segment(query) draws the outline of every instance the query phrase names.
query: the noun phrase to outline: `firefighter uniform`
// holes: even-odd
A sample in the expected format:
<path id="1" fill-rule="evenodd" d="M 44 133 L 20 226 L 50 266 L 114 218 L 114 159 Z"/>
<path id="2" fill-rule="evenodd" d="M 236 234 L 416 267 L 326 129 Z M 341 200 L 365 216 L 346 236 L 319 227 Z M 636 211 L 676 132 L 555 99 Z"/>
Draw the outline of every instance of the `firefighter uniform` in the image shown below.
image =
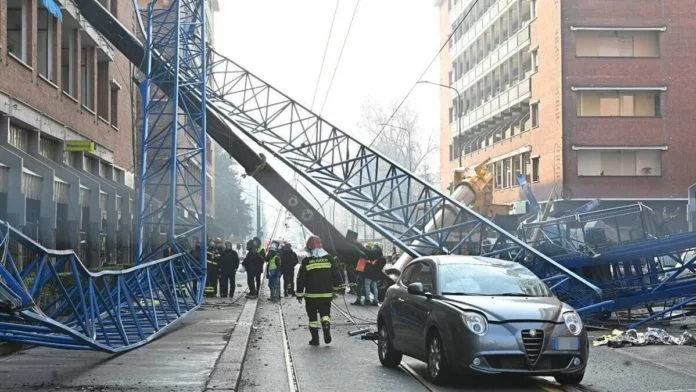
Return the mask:
<path id="1" fill-rule="evenodd" d="M 207 276 L 205 290 L 205 297 L 216 297 L 217 293 L 218 281 L 219 255 L 213 244 L 208 247 L 207 258 Z"/>
<path id="2" fill-rule="evenodd" d="M 319 327 L 323 329 L 324 340 L 327 344 L 331 342 L 330 328 L 331 318 L 331 303 L 335 292 L 344 287 L 336 259 L 320 247 L 311 251 L 310 256 L 303 260 L 298 272 L 296 297 L 300 300 L 305 299 L 305 305 L 309 321 L 309 327 L 312 338 L 309 345 L 319 345 Z M 317 317 L 317 312 L 321 317 L 320 322 Z"/>

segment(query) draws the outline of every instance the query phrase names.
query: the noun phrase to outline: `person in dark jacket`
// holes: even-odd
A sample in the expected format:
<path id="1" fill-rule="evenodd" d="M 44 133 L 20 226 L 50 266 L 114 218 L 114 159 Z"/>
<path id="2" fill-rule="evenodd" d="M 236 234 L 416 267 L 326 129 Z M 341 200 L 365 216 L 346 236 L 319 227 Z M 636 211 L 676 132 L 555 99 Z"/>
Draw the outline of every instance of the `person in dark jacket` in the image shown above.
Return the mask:
<path id="1" fill-rule="evenodd" d="M 247 281 L 249 292 L 246 298 L 256 298 L 260 289 L 260 280 L 263 269 L 264 259 L 258 254 L 253 240 L 249 240 L 246 245 L 248 252 L 242 263 L 247 273 Z"/>
<path id="2" fill-rule="evenodd" d="M 297 279 L 297 291 L 296 296 L 300 304 L 306 297 L 306 310 L 309 320 L 309 327 L 311 335 L 310 345 L 315 346 L 319 345 L 319 326 L 321 326 L 326 344 L 331 342 L 330 326 L 331 320 L 331 303 L 335 292 L 340 290 L 344 287 L 339 269 L 334 257 L 323 249 L 320 237 L 316 236 L 309 236 L 306 247 L 310 257 L 304 258 L 300 266 Z M 321 324 L 316 317 L 318 312 L 321 318 Z"/>
<path id="3" fill-rule="evenodd" d="M 220 281 L 220 295 L 223 299 L 228 296 L 233 297 L 234 295 L 236 284 L 235 280 L 236 274 L 240 261 L 237 252 L 234 250 L 230 241 L 225 241 L 225 247 L 221 253 L 221 263 L 220 270 L 221 268 Z"/>
<path id="4" fill-rule="evenodd" d="M 378 245 L 372 245 L 370 255 L 371 260 L 366 264 L 364 273 L 365 289 L 365 305 L 378 306 L 378 290 L 377 283 L 382 277 L 382 271 L 385 266 L 387 261 L 383 254 L 381 247 Z M 372 301 L 369 300 L 370 293 L 372 293 Z"/>
<path id="5" fill-rule="evenodd" d="M 295 296 L 295 292 L 294 288 L 295 284 L 295 268 L 299 261 L 297 254 L 293 251 L 290 243 L 285 242 L 282 247 L 280 256 L 281 258 L 281 266 L 284 288 L 284 296 L 287 297 L 288 295 Z"/>

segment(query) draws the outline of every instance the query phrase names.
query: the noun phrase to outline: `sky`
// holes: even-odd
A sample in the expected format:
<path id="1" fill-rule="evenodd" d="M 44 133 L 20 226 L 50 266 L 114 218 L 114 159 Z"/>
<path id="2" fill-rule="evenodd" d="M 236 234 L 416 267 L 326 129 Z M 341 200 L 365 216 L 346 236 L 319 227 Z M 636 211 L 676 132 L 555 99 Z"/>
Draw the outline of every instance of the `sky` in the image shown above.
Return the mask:
<path id="1" fill-rule="evenodd" d="M 333 29 L 320 79 L 320 70 L 337 0 L 220 0 L 220 10 L 214 18 L 214 45 L 217 50 L 305 106 L 312 107 L 316 83 L 320 81 L 313 108 L 327 120 L 360 140 L 371 142 L 368 130 L 360 129 L 361 107 L 369 101 L 385 107 L 393 106 L 403 99 L 435 56 L 439 48 L 439 11 L 432 0 L 339 0 Z M 439 128 L 439 90 L 437 86 L 418 84 L 404 104 L 419 115 L 419 130 L 426 136 L 431 133 L 436 136 Z M 277 217 L 279 204 L 266 193 L 262 198 L 267 225 L 272 227 Z M 436 60 L 429 68 L 422 80 L 439 81 L 439 65 Z M 437 173 L 439 158 L 435 154 L 431 159 L 431 165 Z M 255 181 L 244 180 L 249 189 L 255 189 Z M 348 35 L 349 25 L 357 4 L 357 9 Z M 339 62 L 339 56 L 345 39 L 345 46 Z M 282 174 L 283 169 L 273 165 Z"/>

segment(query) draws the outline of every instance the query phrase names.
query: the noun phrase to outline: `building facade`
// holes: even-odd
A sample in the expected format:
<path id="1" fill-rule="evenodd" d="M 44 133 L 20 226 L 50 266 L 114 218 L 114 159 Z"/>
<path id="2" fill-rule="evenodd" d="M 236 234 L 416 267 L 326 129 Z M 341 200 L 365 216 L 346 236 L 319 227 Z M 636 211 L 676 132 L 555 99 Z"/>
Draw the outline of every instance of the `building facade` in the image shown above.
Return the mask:
<path id="1" fill-rule="evenodd" d="M 133 188 L 134 168 L 133 141 L 134 133 L 133 112 L 135 91 L 131 80 L 133 70 L 130 63 L 119 53 L 81 16 L 72 0 L 50 0 L 62 8 L 59 19 L 44 6 L 44 0 L 0 0 L 0 217 L 49 248 L 76 249 L 86 265 L 93 267 L 108 263 L 129 263 L 132 258 Z M 132 2 L 124 0 L 98 0 L 127 26 L 134 27 Z"/>
<path id="2" fill-rule="evenodd" d="M 495 178 L 494 204 L 509 204 L 514 212 L 524 213 L 524 198 L 517 177 L 524 174 L 538 199 L 545 200 L 553 191 L 562 198 L 564 208 L 572 208 L 595 198 L 604 199 L 603 205 L 622 204 L 641 201 L 656 208 L 680 208 L 683 216 L 689 186 L 696 182 L 696 169 L 687 164 L 696 143 L 690 99 L 696 90 L 692 36 L 696 29 L 696 8 L 680 0 L 446 0 L 436 2 L 441 11 L 441 34 L 444 40 L 455 30 L 450 46 L 441 56 L 441 83 L 454 87 L 460 94 L 442 89 L 442 185 L 451 184 L 454 169 L 473 166 L 488 159 Z"/>

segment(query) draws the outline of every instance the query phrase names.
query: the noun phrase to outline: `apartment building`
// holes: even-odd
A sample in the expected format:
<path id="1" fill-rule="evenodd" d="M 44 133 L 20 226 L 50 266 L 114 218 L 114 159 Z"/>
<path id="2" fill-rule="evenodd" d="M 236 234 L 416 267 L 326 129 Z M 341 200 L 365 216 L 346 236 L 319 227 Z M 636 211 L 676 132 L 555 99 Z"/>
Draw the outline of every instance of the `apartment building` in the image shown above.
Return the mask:
<path id="1" fill-rule="evenodd" d="M 696 96 L 695 56 L 692 37 L 696 29 L 696 10 L 690 2 L 675 0 L 445 0 L 434 3 L 440 8 L 442 42 L 459 23 L 449 47 L 441 56 L 441 83 L 455 88 L 459 94 L 443 88 L 441 138 L 443 148 L 441 160 L 443 188 L 451 183 L 453 170 L 475 165 L 487 159 L 494 174 L 494 203 L 511 205 L 513 212 L 524 213 L 524 199 L 517 177 L 524 174 L 538 199 L 544 201 L 555 189 L 562 198 L 559 209 L 573 208 L 595 198 L 603 199 L 603 207 L 641 201 L 659 210 L 680 208 L 684 216 L 688 187 L 696 182 L 696 169 L 688 164 L 696 145 L 691 97 Z"/>
<path id="2" fill-rule="evenodd" d="M 86 265 L 94 267 L 107 263 L 128 263 L 132 258 L 133 186 L 133 100 L 132 69 L 130 63 L 119 53 L 81 16 L 72 0 L 0 0 L 0 219 L 7 221 L 47 247 L 77 250 Z M 98 0 L 129 27 L 133 24 L 132 2 L 125 0 Z"/>

